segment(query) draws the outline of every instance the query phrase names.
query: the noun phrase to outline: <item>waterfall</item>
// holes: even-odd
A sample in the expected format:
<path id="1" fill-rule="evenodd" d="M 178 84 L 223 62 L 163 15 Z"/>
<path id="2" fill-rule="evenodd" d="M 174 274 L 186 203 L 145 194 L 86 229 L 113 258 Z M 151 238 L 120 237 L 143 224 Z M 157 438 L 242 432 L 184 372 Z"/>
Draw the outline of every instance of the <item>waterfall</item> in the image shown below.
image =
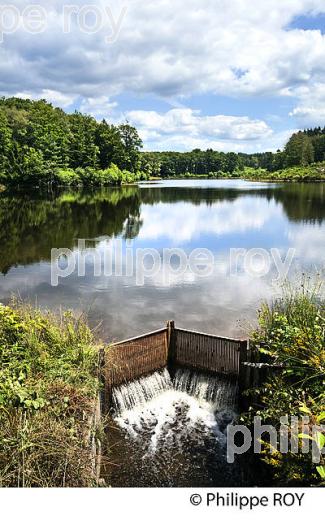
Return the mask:
<path id="1" fill-rule="evenodd" d="M 112 397 L 114 408 L 118 414 L 122 414 L 126 411 L 143 406 L 165 392 L 175 390 L 175 397 L 179 393 L 187 394 L 195 398 L 199 402 L 204 402 L 213 404 L 216 410 L 228 408 L 235 408 L 237 399 L 237 385 L 230 381 L 222 379 L 216 376 L 210 376 L 206 374 L 181 369 L 177 370 L 173 382 L 168 371 L 169 370 L 165 369 L 151 375 L 118 387 L 113 389 L 113 393 Z"/>
<path id="2" fill-rule="evenodd" d="M 162 445 L 179 443 L 184 442 L 184 436 L 190 433 L 192 440 L 195 436 L 198 440 L 208 432 L 212 434 L 224 443 L 225 437 L 223 432 L 224 424 L 232 421 L 235 415 L 237 392 L 236 385 L 221 378 L 191 371 L 178 369 L 172 381 L 167 368 L 151 375 L 113 389 L 113 402 L 115 410 L 115 422 L 130 436 L 144 443 L 147 438 L 153 451 Z"/>
<path id="3" fill-rule="evenodd" d="M 176 373 L 174 383 L 174 388 L 179 391 L 187 393 L 195 398 L 200 402 L 204 402 L 213 403 L 216 410 L 229 409 L 235 409 L 236 407 L 238 394 L 238 385 L 228 380 L 222 379 L 217 376 L 209 376 L 205 374 L 193 372 L 189 370 L 178 370 Z"/>
<path id="4" fill-rule="evenodd" d="M 152 375 L 148 376 L 113 389 L 112 399 L 115 410 L 120 414 L 137 407 L 139 407 L 150 401 L 163 392 L 173 388 L 172 382 L 168 371 L 166 369 L 161 372 L 157 372 Z"/>

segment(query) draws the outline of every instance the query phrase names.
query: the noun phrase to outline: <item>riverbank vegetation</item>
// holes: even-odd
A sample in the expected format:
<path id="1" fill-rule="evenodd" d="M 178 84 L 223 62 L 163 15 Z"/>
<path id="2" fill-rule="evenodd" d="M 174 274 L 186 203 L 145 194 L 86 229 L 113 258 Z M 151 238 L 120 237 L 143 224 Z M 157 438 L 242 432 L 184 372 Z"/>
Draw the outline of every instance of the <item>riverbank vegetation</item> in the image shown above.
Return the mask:
<path id="1" fill-rule="evenodd" d="M 249 180 L 255 181 L 294 182 L 308 182 L 325 181 L 325 161 L 320 163 L 314 163 L 307 166 L 295 166 L 277 171 L 273 172 L 268 172 L 267 170 L 259 168 L 257 169 L 249 167 L 245 167 L 243 171 L 239 173 L 239 177 Z"/>
<path id="2" fill-rule="evenodd" d="M 250 412 L 250 416 L 260 415 L 264 424 L 275 426 L 278 432 L 280 431 L 280 417 L 289 417 L 289 446 L 296 442 L 299 446 L 299 453 L 293 453 L 291 448 L 286 454 L 279 451 L 270 453 L 269 439 L 264 438 L 262 457 L 271 469 L 276 482 L 288 485 L 318 485 L 325 482 L 325 457 L 321 457 L 319 463 L 313 462 L 311 453 L 302 453 L 302 443 L 314 443 L 321 450 L 325 444 L 325 302 L 321 296 L 319 288 L 310 286 L 306 281 L 299 290 L 286 289 L 284 296 L 270 304 L 264 304 L 259 314 L 259 328 L 252 334 L 252 342 L 256 345 L 263 356 L 267 356 L 267 360 L 283 366 L 281 371 L 269 378 L 266 384 L 254 392 L 260 406 L 254 406 Z M 290 421 L 290 417 L 298 417 L 298 428 L 296 432 Z M 304 430 L 302 421 L 305 417 L 309 425 Z M 324 432 L 316 432 L 311 429 L 317 426 Z"/>
<path id="3" fill-rule="evenodd" d="M 98 351 L 94 346 L 94 340 L 91 332 L 82 318 L 76 319 L 69 313 L 62 314 L 57 320 L 49 313 L 44 314 L 37 310 L 15 303 L 11 307 L 0 305 L 0 487 L 59 487 L 92 486 L 93 482 L 93 464 L 90 447 L 90 437 L 99 433 L 91 430 L 91 421 L 98 388 L 97 365 Z"/>

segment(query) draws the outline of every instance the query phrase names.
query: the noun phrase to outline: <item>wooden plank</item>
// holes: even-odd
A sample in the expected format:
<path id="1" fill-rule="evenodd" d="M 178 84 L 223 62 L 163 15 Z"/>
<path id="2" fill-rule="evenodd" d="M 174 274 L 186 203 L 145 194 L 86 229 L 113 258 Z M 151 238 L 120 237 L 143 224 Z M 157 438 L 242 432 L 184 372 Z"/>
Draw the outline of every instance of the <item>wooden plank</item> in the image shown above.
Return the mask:
<path id="1" fill-rule="evenodd" d="M 113 345 L 106 349 L 105 356 L 105 379 L 110 386 L 115 386 L 127 382 L 165 367 L 167 364 L 168 355 L 167 344 L 167 329 L 162 329 L 161 331 L 157 331 L 153 334 L 145 335 L 139 338 L 122 343 Z"/>
<path id="2" fill-rule="evenodd" d="M 216 339 L 227 340 L 233 342 L 237 342 L 246 341 L 242 338 L 233 338 L 220 336 L 207 333 L 205 333 L 193 330 L 189 330 L 176 327 L 175 330 L 183 332 L 190 334 L 194 334 L 199 336 L 210 337 Z"/>
<path id="3" fill-rule="evenodd" d="M 160 329 L 134 337 L 124 340 L 117 342 L 112 343 L 110 346 L 119 346 L 124 345 L 128 343 L 143 339 L 149 337 L 153 335 L 159 334 L 162 332 L 166 331 L 166 327 Z"/>
<path id="4" fill-rule="evenodd" d="M 228 374 L 233 374 L 238 375 L 239 371 L 239 366 L 240 348 L 241 340 L 235 340 L 227 338 L 223 338 L 209 334 L 197 333 L 194 331 L 188 331 L 184 329 L 175 329 L 175 362 L 179 365 L 189 366 L 206 370 L 216 373 L 220 372 Z"/>

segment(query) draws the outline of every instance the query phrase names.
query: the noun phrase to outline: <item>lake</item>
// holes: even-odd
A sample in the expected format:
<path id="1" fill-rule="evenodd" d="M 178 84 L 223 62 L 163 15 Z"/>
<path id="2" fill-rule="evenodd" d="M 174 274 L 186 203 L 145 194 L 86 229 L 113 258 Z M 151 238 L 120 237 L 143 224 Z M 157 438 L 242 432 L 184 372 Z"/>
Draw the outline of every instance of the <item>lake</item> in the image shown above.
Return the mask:
<path id="1" fill-rule="evenodd" d="M 271 184 L 232 180 L 174 180 L 84 192 L 76 190 L 47 194 L 10 195 L 5 192 L 0 195 L 0 302 L 9 302 L 12 293 L 48 309 L 68 308 L 87 312 L 92 326 L 101 323 L 100 334 L 104 340 L 122 339 L 163 326 L 166 320 L 174 319 L 178 326 L 233 337 L 245 336 L 249 327 L 256 323 L 256 313 L 261 301 L 277 293 L 281 284 L 281 273 L 277 267 L 286 260 L 282 276 L 290 266 L 288 275 L 295 280 L 302 271 L 313 274 L 323 272 L 325 245 L 325 188 L 323 183 L 297 184 Z M 57 286 L 51 285 L 51 248 L 68 248 L 74 261 L 84 257 L 85 276 L 79 276 L 76 268 L 69 276 L 59 279 Z M 208 274 L 203 275 L 202 267 L 183 269 L 180 255 L 164 256 L 165 251 L 171 250 L 188 258 L 194 251 L 204 253 L 210 261 Z M 146 276 L 139 282 L 136 270 L 128 267 L 128 260 L 139 251 L 152 251 L 143 260 Z M 103 271 L 98 263 L 105 260 L 104 251 L 112 250 L 112 243 L 120 256 L 113 259 L 113 277 Z M 161 258 L 160 268 L 153 269 L 153 258 Z M 68 260 L 62 256 L 58 264 L 62 270 Z M 96 257 L 98 273 L 93 272 Z"/>

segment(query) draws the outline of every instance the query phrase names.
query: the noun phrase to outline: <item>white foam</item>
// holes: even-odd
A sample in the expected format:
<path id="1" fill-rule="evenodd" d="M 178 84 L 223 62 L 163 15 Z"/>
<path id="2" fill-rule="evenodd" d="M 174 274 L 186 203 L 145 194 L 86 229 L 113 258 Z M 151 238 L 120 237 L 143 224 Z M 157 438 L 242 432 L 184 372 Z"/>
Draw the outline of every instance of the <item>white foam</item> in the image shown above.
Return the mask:
<path id="1" fill-rule="evenodd" d="M 150 376 L 117 388 L 113 392 L 113 401 L 117 412 L 115 418 L 116 423 L 129 435 L 135 439 L 144 435 L 150 438 L 150 449 L 155 451 L 159 445 L 181 444 L 187 434 L 199 441 L 204 433 L 213 433 L 220 443 L 225 444 L 225 435 L 219 430 L 219 423 L 224 421 L 226 412 L 226 421 L 230 421 L 235 417 L 234 409 L 236 398 L 236 386 L 217 378 L 182 370 L 177 371 L 173 383 L 167 370 L 163 370 Z"/>

